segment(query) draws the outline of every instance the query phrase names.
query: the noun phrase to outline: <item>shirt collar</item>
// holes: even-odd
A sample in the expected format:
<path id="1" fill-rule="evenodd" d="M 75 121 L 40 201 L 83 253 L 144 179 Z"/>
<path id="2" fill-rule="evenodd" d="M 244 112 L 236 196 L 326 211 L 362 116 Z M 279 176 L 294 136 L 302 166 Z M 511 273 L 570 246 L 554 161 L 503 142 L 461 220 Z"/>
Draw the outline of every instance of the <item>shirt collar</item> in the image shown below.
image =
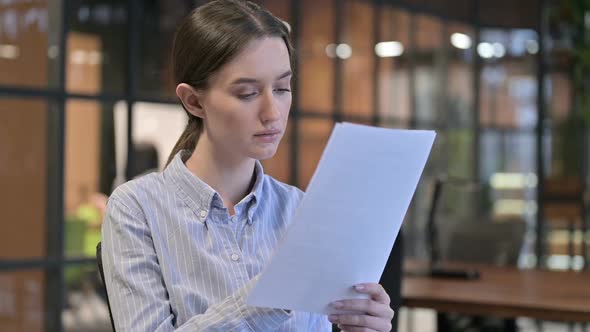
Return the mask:
<path id="1" fill-rule="evenodd" d="M 215 201 L 221 203 L 221 197 L 214 189 L 191 172 L 186 168 L 185 161 L 191 156 L 191 151 L 187 150 L 182 150 L 177 153 L 171 162 L 163 172 L 164 178 L 170 180 L 179 189 L 178 193 L 184 201 L 196 215 L 201 222 L 206 223 L 207 218 L 212 207 Z M 236 206 L 236 213 L 247 207 L 248 223 L 252 223 L 254 214 L 262 195 L 264 179 L 264 171 L 261 163 L 256 159 L 255 168 L 255 173 L 256 179 L 253 187 L 250 193 L 243 198 Z"/>

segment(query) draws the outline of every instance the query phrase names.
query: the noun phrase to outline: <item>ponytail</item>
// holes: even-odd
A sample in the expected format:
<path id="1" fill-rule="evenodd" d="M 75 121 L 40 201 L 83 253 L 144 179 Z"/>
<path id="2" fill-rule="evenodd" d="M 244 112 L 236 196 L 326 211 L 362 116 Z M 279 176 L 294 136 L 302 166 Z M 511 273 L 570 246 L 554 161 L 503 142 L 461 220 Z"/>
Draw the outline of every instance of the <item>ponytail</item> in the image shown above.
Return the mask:
<path id="1" fill-rule="evenodd" d="M 167 167 L 174 158 L 179 151 L 183 150 L 188 150 L 192 152 L 195 148 L 200 135 L 202 131 L 203 124 L 202 119 L 195 116 L 189 113 L 189 117 L 187 125 L 174 147 L 167 161 L 166 165 Z"/>

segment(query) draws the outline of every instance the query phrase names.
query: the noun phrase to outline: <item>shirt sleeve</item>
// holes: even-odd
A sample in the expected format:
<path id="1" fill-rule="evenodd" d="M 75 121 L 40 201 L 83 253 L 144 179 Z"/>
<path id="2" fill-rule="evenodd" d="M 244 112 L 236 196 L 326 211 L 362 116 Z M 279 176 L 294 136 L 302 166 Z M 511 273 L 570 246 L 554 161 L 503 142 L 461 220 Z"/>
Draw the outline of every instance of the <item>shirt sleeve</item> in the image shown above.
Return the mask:
<path id="1" fill-rule="evenodd" d="M 279 309 L 261 308 L 245 305 L 245 299 L 258 278 L 254 278 L 233 294 L 219 302 L 210 306 L 205 312 L 194 316 L 180 326 L 175 326 L 175 320 L 149 228 L 142 213 L 132 209 L 112 196 L 109 200 L 102 228 L 102 255 L 105 278 L 112 314 L 117 331 L 147 331 L 151 332 L 180 331 L 268 331 L 276 329 L 291 317 L 292 313 Z"/>
<path id="2" fill-rule="evenodd" d="M 319 314 L 312 314 L 312 319 L 310 319 L 310 323 L 307 329 L 307 331 L 315 331 L 332 332 L 333 328 L 332 324 L 328 319 L 327 315 Z"/>

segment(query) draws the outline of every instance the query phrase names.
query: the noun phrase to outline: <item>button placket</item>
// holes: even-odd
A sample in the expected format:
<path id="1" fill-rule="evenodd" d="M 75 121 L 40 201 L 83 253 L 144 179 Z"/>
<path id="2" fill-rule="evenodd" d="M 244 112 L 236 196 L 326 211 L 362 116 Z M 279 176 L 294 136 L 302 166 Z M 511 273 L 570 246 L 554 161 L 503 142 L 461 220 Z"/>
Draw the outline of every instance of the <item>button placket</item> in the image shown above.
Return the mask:
<path id="1" fill-rule="evenodd" d="M 240 248 L 237 237 L 237 233 L 239 228 L 239 223 L 236 221 L 240 220 L 237 214 L 229 218 L 229 222 L 224 226 L 228 233 L 227 233 L 229 237 L 226 246 L 228 258 L 235 267 L 236 278 L 245 282 L 249 280 L 248 273 L 244 264 L 243 265 L 244 254 Z"/>
<path id="2" fill-rule="evenodd" d="M 237 262 L 240 260 L 241 256 L 241 250 L 237 242 L 237 233 L 236 224 L 237 216 L 235 215 L 230 218 L 230 224 L 231 222 L 230 228 L 233 236 L 232 238 L 230 250 L 231 254 L 230 257 L 232 261 Z"/>
<path id="3" fill-rule="evenodd" d="M 225 238 L 227 242 L 225 242 L 225 246 L 227 254 L 230 259 L 235 262 L 239 261 L 242 253 L 237 243 L 235 225 L 232 221 L 235 216 L 226 219 L 226 222 L 221 226 L 225 231 Z"/>

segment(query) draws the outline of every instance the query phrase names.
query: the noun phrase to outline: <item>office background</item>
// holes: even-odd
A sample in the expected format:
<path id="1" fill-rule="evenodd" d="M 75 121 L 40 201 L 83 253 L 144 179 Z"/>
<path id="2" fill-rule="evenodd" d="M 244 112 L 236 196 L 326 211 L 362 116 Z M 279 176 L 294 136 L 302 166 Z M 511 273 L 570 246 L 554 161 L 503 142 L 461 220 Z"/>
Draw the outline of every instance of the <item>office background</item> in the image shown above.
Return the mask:
<path id="1" fill-rule="evenodd" d="M 477 195 L 448 186 L 439 215 L 441 237 L 447 227 L 480 222 L 492 223 L 518 219 L 527 225 L 518 252 L 518 266 L 557 269 L 582 269 L 587 267 L 588 247 L 588 113 L 585 94 L 584 36 L 590 17 L 573 7 L 573 1 L 403 0 L 394 1 L 332 0 L 271 0 L 257 1 L 291 24 L 297 59 L 292 112 L 288 131 L 274 159 L 263 162 L 267 173 L 305 190 L 335 122 L 346 121 L 392 128 L 436 129 L 438 138 L 403 227 L 405 257 L 424 259 L 429 257 L 428 216 L 435 179 L 442 176 L 472 180 L 482 185 Z M 108 314 L 97 278 L 94 248 L 100 237 L 101 205 L 115 186 L 150 169 L 161 168 L 184 123 L 184 115 L 176 101 L 169 71 L 169 55 L 174 29 L 186 12 L 205 1 L 123 0 L 0 0 L 0 204 L 2 213 L 0 231 L 0 331 L 91 331 L 109 327 Z"/>

